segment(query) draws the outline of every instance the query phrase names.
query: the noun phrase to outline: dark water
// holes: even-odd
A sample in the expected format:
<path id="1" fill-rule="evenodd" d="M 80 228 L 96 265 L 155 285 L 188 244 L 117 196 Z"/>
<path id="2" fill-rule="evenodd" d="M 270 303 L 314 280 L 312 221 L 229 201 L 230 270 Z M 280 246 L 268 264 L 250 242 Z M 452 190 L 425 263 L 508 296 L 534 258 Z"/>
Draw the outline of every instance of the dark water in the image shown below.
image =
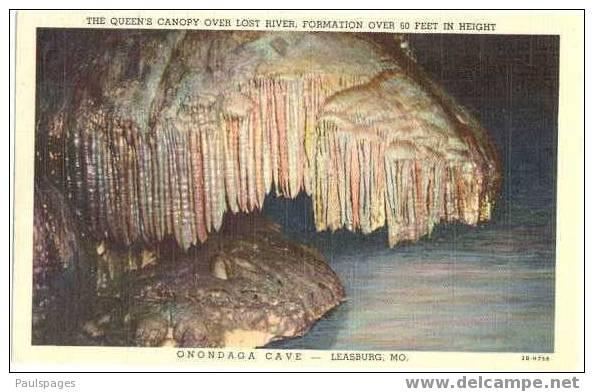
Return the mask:
<path id="1" fill-rule="evenodd" d="M 264 212 L 283 225 L 289 235 L 322 251 L 345 285 L 348 300 L 317 323 L 305 337 L 274 343 L 269 347 L 299 349 L 551 352 L 554 348 L 555 225 L 558 45 L 557 37 L 498 36 L 415 36 L 412 40 L 421 64 L 453 95 L 473 112 L 491 132 L 501 152 L 504 181 L 501 195 L 493 221 L 476 228 L 457 225 L 440 226 L 431 237 L 389 250 L 384 230 L 368 236 L 344 232 L 333 233 L 314 233 L 310 202 L 305 195 L 293 201 L 268 198 Z"/>
<path id="2" fill-rule="evenodd" d="M 496 222 L 473 228 L 462 226 L 443 226 L 430 237 L 417 243 L 387 249 L 385 231 L 366 237 L 344 232 L 332 234 L 305 235 L 301 232 L 292 232 L 293 237 L 317 247 L 325 254 L 331 266 L 345 284 L 348 300 L 316 324 L 306 336 L 288 341 L 273 343 L 273 347 L 304 349 L 386 350 L 506 351 L 523 352 L 549 352 L 553 350 L 555 248 L 553 218 L 550 213 L 550 192 L 534 187 L 533 191 L 541 196 L 536 198 L 531 194 L 517 194 L 513 206 L 508 206 Z M 293 213 L 296 206 L 277 201 L 268 211 L 272 215 L 284 215 L 285 208 Z"/>

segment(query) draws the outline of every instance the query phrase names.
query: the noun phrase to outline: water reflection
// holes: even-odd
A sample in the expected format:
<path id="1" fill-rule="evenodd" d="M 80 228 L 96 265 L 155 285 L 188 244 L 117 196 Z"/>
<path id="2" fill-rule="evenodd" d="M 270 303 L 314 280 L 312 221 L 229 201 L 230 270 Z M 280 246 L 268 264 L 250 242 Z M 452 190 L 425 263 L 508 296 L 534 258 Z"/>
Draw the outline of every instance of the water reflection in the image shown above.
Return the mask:
<path id="1" fill-rule="evenodd" d="M 530 352 L 549 352 L 553 350 L 554 300 L 554 238 L 551 191 L 542 190 L 540 198 L 523 197 L 517 192 L 511 206 L 505 206 L 512 199 L 505 200 L 494 221 L 477 228 L 456 225 L 440 226 L 432 236 L 417 243 L 402 245 L 390 250 L 386 245 L 386 233 L 380 230 L 369 237 L 342 231 L 335 233 L 314 233 L 302 218 L 310 214 L 307 198 L 303 196 L 296 201 L 269 199 L 265 211 L 284 225 L 286 231 L 296 239 L 314 246 L 324 253 L 332 267 L 343 281 L 347 292 L 347 301 L 316 324 L 305 337 L 274 343 L 270 347 L 300 349 L 485 351 Z"/>

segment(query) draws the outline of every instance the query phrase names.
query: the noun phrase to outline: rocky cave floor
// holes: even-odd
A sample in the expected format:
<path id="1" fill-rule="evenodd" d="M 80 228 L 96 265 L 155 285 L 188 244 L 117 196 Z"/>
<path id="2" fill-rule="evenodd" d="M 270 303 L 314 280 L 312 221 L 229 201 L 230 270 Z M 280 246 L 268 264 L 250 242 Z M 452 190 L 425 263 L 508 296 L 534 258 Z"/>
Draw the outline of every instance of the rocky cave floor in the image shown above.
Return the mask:
<path id="1" fill-rule="evenodd" d="M 216 347 L 258 347 L 277 340 L 301 336 L 321 317 L 345 299 L 344 289 L 337 276 L 325 262 L 323 256 L 312 248 L 292 243 L 282 235 L 279 226 L 256 214 L 231 216 L 226 220 L 222 231 L 200 246 L 183 253 L 173 242 L 148 251 L 143 248 L 138 267 L 119 273 L 116 266 L 127 265 L 134 252 L 113 245 L 95 244 L 98 254 L 91 281 L 96 282 L 103 264 L 111 277 L 106 284 L 97 284 L 97 291 L 90 285 L 80 288 L 84 292 L 77 294 L 76 290 L 41 301 L 48 306 L 34 313 L 59 312 L 33 325 L 34 343 L 98 346 L 153 346 Z M 54 242 L 60 242 L 59 233 L 45 231 Z M 58 324 L 68 325 L 71 332 L 61 331 Z M 82 306 L 76 297 L 85 298 L 88 306 Z M 81 269 L 87 262 L 79 262 L 77 269 Z"/>

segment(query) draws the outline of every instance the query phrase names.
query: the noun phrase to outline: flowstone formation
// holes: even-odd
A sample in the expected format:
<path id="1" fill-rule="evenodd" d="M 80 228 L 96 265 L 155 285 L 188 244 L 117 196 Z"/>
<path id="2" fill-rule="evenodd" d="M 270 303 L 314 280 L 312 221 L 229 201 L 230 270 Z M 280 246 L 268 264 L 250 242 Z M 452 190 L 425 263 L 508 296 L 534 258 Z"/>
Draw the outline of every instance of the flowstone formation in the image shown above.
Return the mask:
<path id="1" fill-rule="evenodd" d="M 81 321 L 65 321 L 79 331 L 61 340 L 69 344 L 219 346 L 259 346 L 271 341 L 305 334 L 312 324 L 345 298 L 338 279 L 316 251 L 290 243 L 269 223 L 257 217 L 268 194 L 292 198 L 303 192 L 311 198 L 317 231 L 345 229 L 366 234 L 387 226 L 389 246 L 428 235 L 439 222 L 461 222 L 472 225 L 489 219 L 499 190 L 500 174 L 498 158 L 488 134 L 478 122 L 424 74 L 406 48 L 370 35 L 312 32 L 154 31 L 42 31 L 38 38 L 36 158 L 36 184 L 52 183 L 36 194 L 35 223 L 35 259 L 37 315 L 57 314 L 60 306 L 84 306 L 76 301 L 84 291 L 94 296 Z M 85 278 L 74 277 L 62 301 L 51 301 L 57 290 L 44 290 L 47 274 L 64 277 L 77 260 Z M 45 201 L 49 197 L 56 208 L 48 215 Z M 57 343 L 61 339 L 43 338 L 41 342 Z M 61 304 L 48 311 L 45 302 Z"/>
<path id="2" fill-rule="evenodd" d="M 221 229 L 200 246 L 184 251 L 173 241 L 163 241 L 151 247 L 141 246 L 127 247 L 94 240 L 81 225 L 61 193 L 42 179 L 35 187 L 33 269 L 33 299 L 32 344 L 71 345 L 217 347 L 259 347 L 276 340 L 304 335 L 318 319 L 346 298 L 341 282 L 325 261 L 323 256 L 311 248 L 293 243 L 282 235 L 278 226 L 256 213 L 228 215 Z"/>
<path id="3" fill-rule="evenodd" d="M 257 215 L 238 214 L 225 220 L 222 230 L 214 235 L 202 246 L 187 253 L 164 248 L 155 255 L 155 262 L 145 268 L 128 272 L 121 280 L 129 282 L 118 298 L 104 296 L 94 318 L 86 323 L 78 344 L 202 347 L 258 347 L 275 340 L 300 336 L 306 333 L 317 320 L 345 299 L 344 290 L 338 278 L 316 251 L 308 247 L 291 243 L 281 234 L 278 226 Z"/>
<path id="4" fill-rule="evenodd" d="M 93 50 L 74 67 L 62 103 L 49 111 L 44 121 L 49 137 L 48 164 L 94 233 L 123 244 L 152 243 L 172 236 L 183 249 L 202 243 L 212 233 L 220 229 L 225 213 L 259 211 L 268 192 L 292 198 L 302 191 L 312 198 L 317 230 L 345 228 L 366 233 L 387 225 L 391 247 L 403 240 L 414 240 L 431 232 L 435 223 L 460 221 L 472 225 L 489 218 L 499 183 L 498 160 L 488 135 L 476 121 L 428 79 L 403 50 L 388 49 L 366 36 L 339 33 L 162 31 L 158 32 L 92 32 Z"/>

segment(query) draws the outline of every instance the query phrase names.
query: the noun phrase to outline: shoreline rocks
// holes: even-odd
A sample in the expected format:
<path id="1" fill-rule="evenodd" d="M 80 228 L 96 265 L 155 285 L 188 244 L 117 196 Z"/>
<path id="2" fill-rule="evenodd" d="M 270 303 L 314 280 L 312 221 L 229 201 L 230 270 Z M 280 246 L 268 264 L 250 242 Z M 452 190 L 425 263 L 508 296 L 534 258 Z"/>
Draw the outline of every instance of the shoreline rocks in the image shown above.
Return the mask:
<path id="1" fill-rule="evenodd" d="M 289 242 L 280 232 L 279 227 L 259 216 L 238 214 L 228 218 L 222 231 L 201 246 L 186 253 L 176 252 L 174 244 L 169 248 L 165 246 L 157 250 L 158 263 L 129 273 L 121 278 L 128 287 L 121 297 L 111 303 L 120 302 L 120 317 L 108 318 L 99 311 L 96 320 L 91 321 L 84 334 L 86 339 L 94 340 L 95 344 L 114 345 L 202 347 L 259 347 L 276 340 L 296 337 L 305 334 L 318 319 L 345 299 L 344 289 L 337 276 L 315 250 Z M 111 312 L 119 306 L 105 306 Z"/>

